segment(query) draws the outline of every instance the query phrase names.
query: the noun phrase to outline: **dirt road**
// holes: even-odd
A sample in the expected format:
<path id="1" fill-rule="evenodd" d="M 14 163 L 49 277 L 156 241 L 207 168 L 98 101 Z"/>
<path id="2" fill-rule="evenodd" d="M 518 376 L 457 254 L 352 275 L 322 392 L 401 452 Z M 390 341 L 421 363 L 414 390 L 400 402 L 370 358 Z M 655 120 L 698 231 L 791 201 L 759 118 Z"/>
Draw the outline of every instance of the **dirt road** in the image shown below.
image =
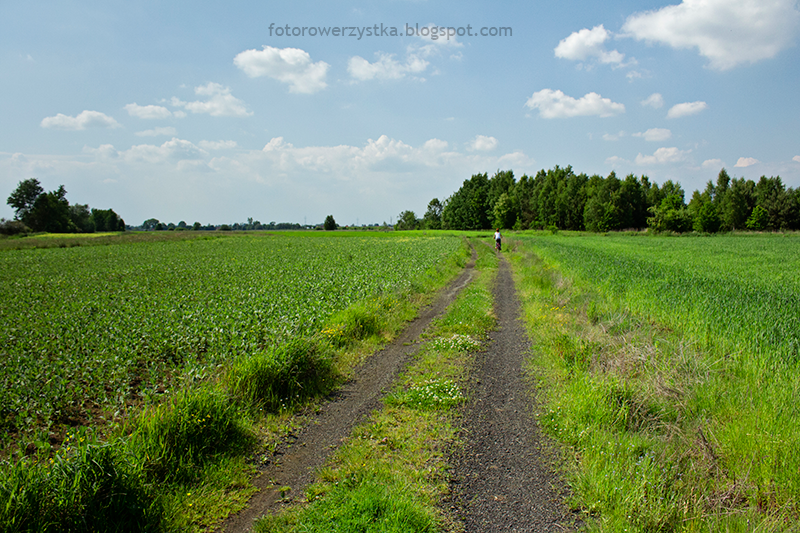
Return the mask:
<path id="1" fill-rule="evenodd" d="M 523 377 L 522 362 L 531 347 L 519 315 L 520 307 L 508 262 L 502 257 L 494 292 L 494 307 L 499 327 L 491 334 L 488 349 L 477 356 L 469 403 L 466 407 L 461 438 L 464 444 L 452 459 L 451 499 L 446 504 L 464 524 L 466 532 L 536 532 L 569 531 L 572 518 L 564 501 L 566 493 L 546 459 L 547 455 L 542 445 L 543 438 L 533 417 L 529 388 Z"/>

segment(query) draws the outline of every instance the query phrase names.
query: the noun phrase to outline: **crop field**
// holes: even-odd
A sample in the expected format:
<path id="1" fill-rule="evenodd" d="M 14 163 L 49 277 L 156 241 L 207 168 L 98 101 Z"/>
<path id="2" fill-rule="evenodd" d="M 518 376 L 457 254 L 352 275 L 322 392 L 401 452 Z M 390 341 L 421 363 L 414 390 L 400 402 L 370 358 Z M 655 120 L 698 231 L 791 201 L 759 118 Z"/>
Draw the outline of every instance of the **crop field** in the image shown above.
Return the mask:
<path id="1" fill-rule="evenodd" d="M 529 329 L 541 355 L 534 363 L 546 382 L 547 411 L 541 419 L 552 434 L 573 448 L 580 465 L 571 481 L 586 511 L 597 519 L 590 531 L 796 531 L 800 509 L 800 284 L 800 238 L 796 235 L 728 235 L 709 238 L 640 237 L 625 235 L 521 235 L 517 245 L 527 259 L 515 264 L 524 290 Z"/>
<path id="2" fill-rule="evenodd" d="M 160 242 L 139 242 L 116 245 L 5 251 L 0 254 L 0 404 L 0 426 L 5 437 L 4 448 L 31 431 L 40 431 L 45 444 L 48 430 L 54 425 L 81 426 L 103 418 L 114 418 L 131 405 L 139 404 L 182 384 L 211 377 L 238 355 L 263 350 L 291 338 L 315 333 L 334 314 L 358 302 L 410 288 L 424 273 L 463 246 L 459 237 L 294 233 L 290 234 L 235 235 Z"/>

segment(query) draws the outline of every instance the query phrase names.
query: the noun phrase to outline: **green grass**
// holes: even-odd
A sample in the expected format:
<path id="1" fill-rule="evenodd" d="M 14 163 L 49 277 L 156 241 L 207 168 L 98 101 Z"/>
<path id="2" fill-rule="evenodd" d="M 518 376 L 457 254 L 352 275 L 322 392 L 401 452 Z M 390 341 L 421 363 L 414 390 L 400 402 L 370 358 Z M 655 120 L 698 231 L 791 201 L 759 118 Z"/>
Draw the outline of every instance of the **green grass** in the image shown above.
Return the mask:
<path id="1" fill-rule="evenodd" d="M 0 462 L 0 529 L 14 531 L 31 530 L 48 531 L 80 530 L 82 521 L 93 520 L 90 530 L 130 530 L 205 530 L 244 504 L 253 490 L 249 480 L 254 468 L 248 460 L 258 447 L 270 448 L 294 424 L 294 408 L 312 402 L 350 372 L 355 364 L 381 343 L 392 337 L 430 296 L 430 292 L 447 282 L 464 264 L 466 249 L 458 239 L 435 243 L 424 237 L 327 238 L 307 236 L 289 241 L 249 235 L 236 238 L 168 243 L 175 248 L 159 249 L 164 243 L 136 243 L 113 247 L 17 252 L 35 268 L 53 268 L 55 283 L 15 276 L 16 287 L 33 287 L 33 297 L 55 310 L 52 330 L 63 335 L 56 300 L 65 290 L 76 298 L 105 297 L 126 302 L 119 291 L 125 277 L 115 273 L 119 286 L 111 286 L 105 275 L 94 275 L 87 265 L 123 269 L 138 282 L 153 285 L 150 302 L 153 327 L 175 339 L 175 329 L 202 327 L 202 315 L 195 323 L 185 313 L 180 321 L 158 309 L 159 302 L 168 302 L 171 310 L 180 309 L 176 294 L 198 280 L 186 279 L 187 271 L 160 265 L 160 271 L 120 259 L 157 250 L 185 268 L 187 256 L 208 268 L 220 263 L 239 265 L 238 275 L 210 277 L 217 282 L 201 300 L 207 313 L 228 313 L 206 332 L 202 358 L 173 343 L 168 350 L 146 351 L 150 343 L 137 344 L 136 379 L 146 378 L 153 393 L 118 424 L 108 426 L 85 420 L 69 421 L 84 426 L 67 432 L 63 440 L 52 446 L 56 425 L 36 427 L 44 418 L 18 408 L 9 409 L 18 432 L 27 423 L 32 441 L 21 449 L 31 457 Z M 90 330 L 85 337 L 87 348 L 74 354 L 70 336 L 44 335 L 61 357 L 38 359 L 40 375 L 55 374 L 54 379 L 33 381 L 42 397 L 41 383 L 58 383 L 79 402 L 99 402 L 83 373 L 76 378 L 57 376 L 65 367 L 97 377 L 125 358 L 125 347 L 138 330 L 124 332 L 120 321 L 116 331 Z M 243 321 L 242 312 L 275 300 L 297 288 L 285 286 L 291 278 L 300 286 L 324 274 L 348 286 L 341 292 L 307 292 L 314 300 L 296 300 L 282 311 L 304 317 L 305 323 L 284 338 L 265 336 L 257 343 L 236 341 L 235 348 L 226 352 L 213 339 L 262 334 L 273 325 L 265 312 Z M 58 272 L 52 253 L 80 258 Z M 34 354 L 49 353 L 43 349 L 15 357 L 34 370 Z M 403 275 L 391 268 L 428 252 L 426 260 L 400 266 Z M 4 368 L 6 380 L 25 378 L 13 368 Z M 23 331 L 5 322 L 4 334 L 21 335 Z M 259 285 L 269 268 L 283 269 L 281 276 L 269 276 Z M 331 342 L 326 330 L 340 331 L 339 342 Z M 76 304 L 63 302 L 64 321 Z M 327 307 L 318 305 L 321 296 L 334 300 Z M 102 391 L 113 391 L 114 381 L 105 382 Z M 116 336 L 124 342 L 103 344 Z M 317 263 L 320 271 L 305 271 Z M 370 257 L 356 259 L 358 251 Z M 278 249 L 285 256 L 271 257 Z M 184 247 L 200 246 L 190 253 Z M 31 259 L 25 253 L 42 254 Z M 173 288 L 161 277 L 165 273 Z M 270 300 L 268 288 L 276 292 Z"/>
<path id="2" fill-rule="evenodd" d="M 455 444 L 457 408 L 468 396 L 468 376 L 473 354 L 494 324 L 491 289 L 497 260 L 491 248 L 477 244 L 481 273 L 460 295 L 444 316 L 436 320 L 425 344 L 411 365 L 384 400 L 384 407 L 372 415 L 371 419 L 354 430 L 351 436 L 319 474 L 317 482 L 306 490 L 307 503 L 265 518 L 256 523 L 255 532 L 434 532 L 457 527 L 438 505 L 441 498 L 448 490 L 445 451 Z"/>
<path id="3" fill-rule="evenodd" d="M 519 247 L 528 258 L 514 262 L 523 296 L 526 318 L 537 353 L 532 361 L 546 406 L 539 419 L 549 432 L 570 447 L 578 465 L 569 475 L 579 506 L 587 515 L 589 531 L 786 531 L 800 530 L 800 413 L 795 348 L 800 337 L 796 299 L 800 289 L 800 239 L 784 236 L 720 236 L 712 238 L 635 238 L 624 236 L 557 236 L 520 237 Z"/>

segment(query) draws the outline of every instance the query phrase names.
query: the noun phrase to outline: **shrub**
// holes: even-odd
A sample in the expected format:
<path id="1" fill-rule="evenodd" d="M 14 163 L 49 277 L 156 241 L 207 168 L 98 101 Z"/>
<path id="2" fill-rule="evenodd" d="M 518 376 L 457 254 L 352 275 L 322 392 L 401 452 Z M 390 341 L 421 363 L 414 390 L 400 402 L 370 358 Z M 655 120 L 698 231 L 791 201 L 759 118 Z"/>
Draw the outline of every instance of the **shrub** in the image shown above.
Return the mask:
<path id="1" fill-rule="evenodd" d="M 0 219 L 0 234 L 11 236 L 14 235 L 31 233 L 31 229 L 21 221 L 17 220 L 12 220 Z"/>

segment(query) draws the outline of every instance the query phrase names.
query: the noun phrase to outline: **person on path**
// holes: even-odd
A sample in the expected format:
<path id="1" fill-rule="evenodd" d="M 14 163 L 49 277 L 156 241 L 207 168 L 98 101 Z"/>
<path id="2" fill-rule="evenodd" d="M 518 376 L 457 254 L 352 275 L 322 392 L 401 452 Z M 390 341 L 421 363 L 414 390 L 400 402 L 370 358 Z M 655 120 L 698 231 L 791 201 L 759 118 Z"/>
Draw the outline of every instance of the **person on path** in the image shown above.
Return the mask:
<path id="1" fill-rule="evenodd" d="M 499 227 L 498 229 L 497 227 L 495 234 L 494 233 L 494 238 L 496 242 L 496 249 L 499 251 L 501 248 L 501 242 L 502 238 Z"/>

